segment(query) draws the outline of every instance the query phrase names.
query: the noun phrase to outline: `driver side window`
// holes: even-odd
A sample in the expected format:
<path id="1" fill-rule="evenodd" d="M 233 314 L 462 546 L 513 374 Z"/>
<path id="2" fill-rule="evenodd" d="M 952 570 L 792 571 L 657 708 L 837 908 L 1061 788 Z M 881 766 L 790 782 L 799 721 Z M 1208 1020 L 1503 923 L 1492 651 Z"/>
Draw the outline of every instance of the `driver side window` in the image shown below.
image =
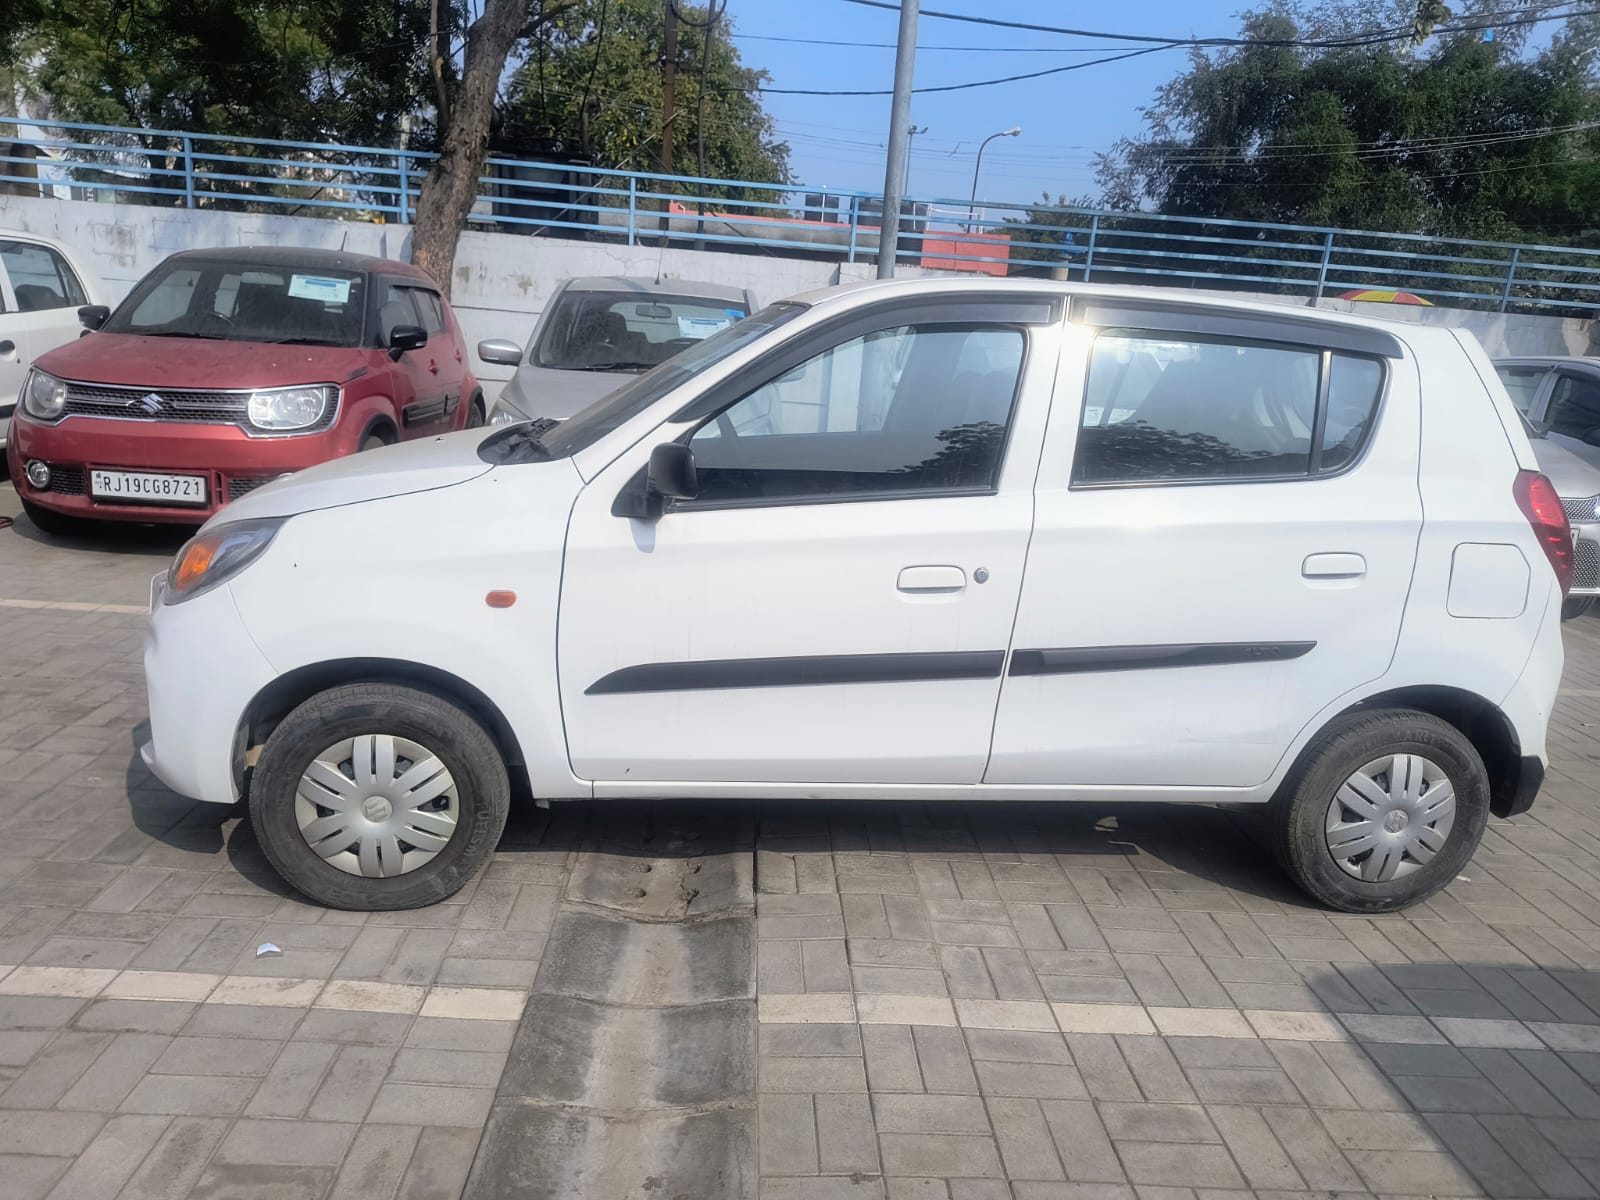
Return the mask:
<path id="1" fill-rule="evenodd" d="M 940 324 L 883 329 L 836 345 L 753 390 L 702 425 L 691 437 L 700 489 L 696 500 L 680 505 L 687 508 L 889 495 L 993 490 L 996 483 L 1025 351 L 1025 335 L 1018 327 Z"/>

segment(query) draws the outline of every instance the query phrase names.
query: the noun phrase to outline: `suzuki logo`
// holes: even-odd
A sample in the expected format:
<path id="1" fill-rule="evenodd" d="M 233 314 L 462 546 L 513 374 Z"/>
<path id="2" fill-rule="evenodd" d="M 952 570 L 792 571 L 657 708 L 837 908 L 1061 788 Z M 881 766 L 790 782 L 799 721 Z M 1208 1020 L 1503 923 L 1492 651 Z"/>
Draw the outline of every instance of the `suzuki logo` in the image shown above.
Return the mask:
<path id="1" fill-rule="evenodd" d="M 162 412 L 165 404 L 163 397 L 156 393 L 152 392 L 145 395 L 137 401 L 138 406 L 150 416 L 155 416 Z"/>

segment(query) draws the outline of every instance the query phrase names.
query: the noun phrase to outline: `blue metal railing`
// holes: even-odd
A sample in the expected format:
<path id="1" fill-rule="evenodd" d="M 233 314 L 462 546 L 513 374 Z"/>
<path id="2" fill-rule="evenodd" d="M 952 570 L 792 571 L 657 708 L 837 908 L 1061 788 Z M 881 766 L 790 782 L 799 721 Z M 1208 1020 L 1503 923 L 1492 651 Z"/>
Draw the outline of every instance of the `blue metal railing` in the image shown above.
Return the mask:
<path id="1" fill-rule="evenodd" d="M 896 261 L 999 275 L 1068 274 L 1076 278 L 1274 292 L 1316 299 L 1363 287 L 1402 290 L 1454 306 L 1549 312 L 1600 311 L 1600 250 L 1087 208 L 933 199 L 906 203 Z M 0 116 L 0 190 L 189 208 L 295 213 L 408 223 L 434 155 L 410 150 L 57 122 L 45 129 L 26 119 Z M 697 246 L 855 262 L 878 254 L 880 194 L 695 177 L 494 157 L 479 180 L 479 199 L 470 218 L 473 225 L 526 234 Z"/>

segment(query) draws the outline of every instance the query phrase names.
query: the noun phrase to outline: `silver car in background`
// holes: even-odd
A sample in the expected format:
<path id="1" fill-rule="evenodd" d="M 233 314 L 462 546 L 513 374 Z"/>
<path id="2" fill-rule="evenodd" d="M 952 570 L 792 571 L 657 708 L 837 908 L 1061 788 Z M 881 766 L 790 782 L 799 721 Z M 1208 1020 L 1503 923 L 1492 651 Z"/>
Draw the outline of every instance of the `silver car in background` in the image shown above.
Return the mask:
<path id="1" fill-rule="evenodd" d="M 1528 422 L 1532 446 L 1541 470 L 1554 484 L 1572 529 L 1575 567 L 1573 584 L 1562 614 L 1565 620 L 1585 613 L 1600 595 L 1600 358 L 1551 356 L 1495 359 L 1496 370 L 1514 402 Z"/>
<path id="2" fill-rule="evenodd" d="M 756 310 L 755 297 L 745 289 L 705 282 L 614 277 L 576 277 L 561 283 L 536 325 L 526 349 L 502 338 L 479 342 L 478 353 L 483 362 L 517 366 L 516 373 L 503 390 L 490 415 L 490 423 L 506 423 L 541 418 L 566 419 L 619 387 L 629 377 L 650 369 Z"/>

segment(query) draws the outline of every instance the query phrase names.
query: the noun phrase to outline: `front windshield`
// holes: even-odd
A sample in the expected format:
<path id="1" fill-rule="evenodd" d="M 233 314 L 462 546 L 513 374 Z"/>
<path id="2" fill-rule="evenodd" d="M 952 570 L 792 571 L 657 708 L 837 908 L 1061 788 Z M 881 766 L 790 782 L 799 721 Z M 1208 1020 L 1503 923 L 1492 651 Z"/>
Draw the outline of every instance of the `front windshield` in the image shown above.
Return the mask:
<path id="1" fill-rule="evenodd" d="M 583 449 L 620 427 L 678 386 L 802 314 L 807 306 L 790 301 L 771 305 L 751 317 L 731 325 L 629 383 L 573 417 L 542 430 L 518 423 L 489 438 L 480 447 L 480 457 L 496 464 L 569 456 Z"/>
<path id="2" fill-rule="evenodd" d="M 563 293 L 544 325 L 530 361 L 548 369 L 600 371 L 648 370 L 748 316 L 743 303 L 712 298 L 647 293 L 569 289 Z"/>
<path id="3" fill-rule="evenodd" d="M 365 297 L 363 277 L 359 273 L 288 265 L 270 266 L 180 258 L 164 263 L 142 281 L 101 328 L 107 332 L 153 336 L 201 338 L 245 342 L 286 343 L 350 347 L 361 343 Z"/>

